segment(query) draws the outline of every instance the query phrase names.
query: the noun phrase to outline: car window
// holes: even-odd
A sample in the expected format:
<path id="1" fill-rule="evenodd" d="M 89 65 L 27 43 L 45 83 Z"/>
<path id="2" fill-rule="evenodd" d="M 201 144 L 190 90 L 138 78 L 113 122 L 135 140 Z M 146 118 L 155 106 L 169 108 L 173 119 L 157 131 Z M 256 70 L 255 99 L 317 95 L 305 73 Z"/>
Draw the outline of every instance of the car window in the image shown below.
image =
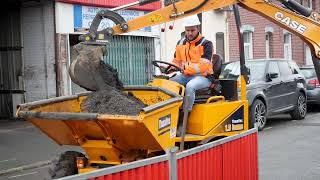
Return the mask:
<path id="1" fill-rule="evenodd" d="M 222 71 L 219 77 L 221 79 L 230 79 L 237 80 L 239 76 L 240 72 L 240 65 L 238 61 L 237 62 L 227 63 L 229 64 L 224 64 L 222 67 Z"/>
<path id="2" fill-rule="evenodd" d="M 295 62 L 291 61 L 289 61 L 289 64 L 291 68 L 293 74 L 299 74 L 300 71 L 298 66 Z"/>
<path id="3" fill-rule="evenodd" d="M 316 74 L 315 69 L 301 69 L 301 73 L 303 74 L 306 79 L 309 79 L 317 77 L 316 76 Z"/>
<path id="4" fill-rule="evenodd" d="M 264 61 L 248 61 L 247 60 L 246 65 L 250 70 L 250 77 L 249 75 L 250 82 L 253 82 L 258 80 L 262 80 L 265 76 L 265 72 L 266 62 Z M 240 73 L 240 65 L 239 61 L 235 62 L 229 63 L 225 65 L 224 64 L 220 77 L 218 78 L 223 79 L 231 79 L 238 80 Z"/>
<path id="5" fill-rule="evenodd" d="M 255 61 L 251 62 L 246 64 L 246 65 L 250 70 L 250 81 L 254 82 L 260 80 L 264 80 L 265 78 L 266 61 Z"/>
<path id="6" fill-rule="evenodd" d="M 289 68 L 289 64 L 285 61 L 279 61 L 278 63 L 280 71 L 281 76 L 283 77 L 287 77 L 293 74 L 293 73 L 290 67 Z"/>
<path id="7" fill-rule="evenodd" d="M 269 73 L 277 73 L 278 75 L 278 79 L 280 76 L 280 71 L 278 65 L 278 63 L 274 61 L 272 61 L 269 63 L 268 72 Z"/>

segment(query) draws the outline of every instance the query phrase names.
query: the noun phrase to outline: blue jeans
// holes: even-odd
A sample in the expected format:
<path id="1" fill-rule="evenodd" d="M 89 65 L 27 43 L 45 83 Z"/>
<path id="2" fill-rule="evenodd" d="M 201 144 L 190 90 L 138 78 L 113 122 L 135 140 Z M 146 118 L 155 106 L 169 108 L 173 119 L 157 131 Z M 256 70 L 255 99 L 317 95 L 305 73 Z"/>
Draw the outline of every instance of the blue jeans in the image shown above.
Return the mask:
<path id="1" fill-rule="evenodd" d="M 188 94 L 189 96 L 189 104 L 187 108 L 188 111 L 191 111 L 195 100 L 195 91 L 200 89 L 209 87 L 211 84 L 210 80 L 205 77 L 199 75 L 191 76 L 186 76 L 182 74 L 180 74 L 171 78 L 170 80 L 177 82 L 182 85 L 186 87 L 185 92 L 185 98 Z M 184 100 L 185 102 L 185 99 Z"/>

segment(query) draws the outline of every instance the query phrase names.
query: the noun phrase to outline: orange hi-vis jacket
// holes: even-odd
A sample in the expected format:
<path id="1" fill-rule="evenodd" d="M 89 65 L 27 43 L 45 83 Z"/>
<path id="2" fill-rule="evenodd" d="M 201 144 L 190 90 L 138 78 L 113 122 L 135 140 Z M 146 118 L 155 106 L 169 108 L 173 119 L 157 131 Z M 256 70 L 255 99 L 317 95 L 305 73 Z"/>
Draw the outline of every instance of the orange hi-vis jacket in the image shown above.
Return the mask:
<path id="1" fill-rule="evenodd" d="M 211 60 L 212 55 L 213 51 L 213 45 L 211 41 L 207 40 L 199 34 L 195 40 L 189 42 L 186 38 L 181 39 L 178 43 L 176 47 L 176 50 L 173 62 L 175 64 L 184 70 L 184 74 L 187 75 L 200 75 L 205 76 L 213 74 L 213 68 Z"/>

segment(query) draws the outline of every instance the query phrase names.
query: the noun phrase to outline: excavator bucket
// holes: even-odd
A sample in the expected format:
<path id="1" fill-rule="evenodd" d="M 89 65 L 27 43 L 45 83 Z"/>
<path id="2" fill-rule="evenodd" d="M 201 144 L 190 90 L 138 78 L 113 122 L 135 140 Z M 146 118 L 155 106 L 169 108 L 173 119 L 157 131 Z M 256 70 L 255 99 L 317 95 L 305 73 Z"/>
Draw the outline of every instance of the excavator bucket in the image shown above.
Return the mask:
<path id="1" fill-rule="evenodd" d="M 109 65 L 104 63 L 102 60 L 106 52 L 106 45 L 90 45 L 82 43 L 78 43 L 74 48 L 77 54 L 71 65 L 69 69 L 69 74 L 73 82 L 86 89 L 92 91 L 96 91 L 104 89 L 105 90 L 110 88 L 110 86 L 118 89 L 122 89 L 122 84 L 117 75 L 117 71 L 113 67 Z"/>

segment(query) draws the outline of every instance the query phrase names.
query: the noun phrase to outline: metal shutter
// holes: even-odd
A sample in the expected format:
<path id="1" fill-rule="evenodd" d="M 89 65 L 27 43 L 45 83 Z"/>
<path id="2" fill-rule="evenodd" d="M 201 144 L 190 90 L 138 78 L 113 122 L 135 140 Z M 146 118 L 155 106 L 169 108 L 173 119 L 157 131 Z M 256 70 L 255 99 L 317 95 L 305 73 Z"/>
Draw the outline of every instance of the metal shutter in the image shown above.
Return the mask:
<path id="1" fill-rule="evenodd" d="M 23 47 L 24 75 L 26 95 L 26 100 L 27 102 L 56 96 L 56 84 L 54 68 L 55 60 L 54 54 L 55 50 L 54 49 L 55 45 L 54 36 L 55 31 L 54 26 L 54 9 L 53 2 L 49 1 L 44 1 L 43 4 L 36 5 L 28 7 L 23 7 L 21 12 L 22 16 L 22 25 Z"/>

